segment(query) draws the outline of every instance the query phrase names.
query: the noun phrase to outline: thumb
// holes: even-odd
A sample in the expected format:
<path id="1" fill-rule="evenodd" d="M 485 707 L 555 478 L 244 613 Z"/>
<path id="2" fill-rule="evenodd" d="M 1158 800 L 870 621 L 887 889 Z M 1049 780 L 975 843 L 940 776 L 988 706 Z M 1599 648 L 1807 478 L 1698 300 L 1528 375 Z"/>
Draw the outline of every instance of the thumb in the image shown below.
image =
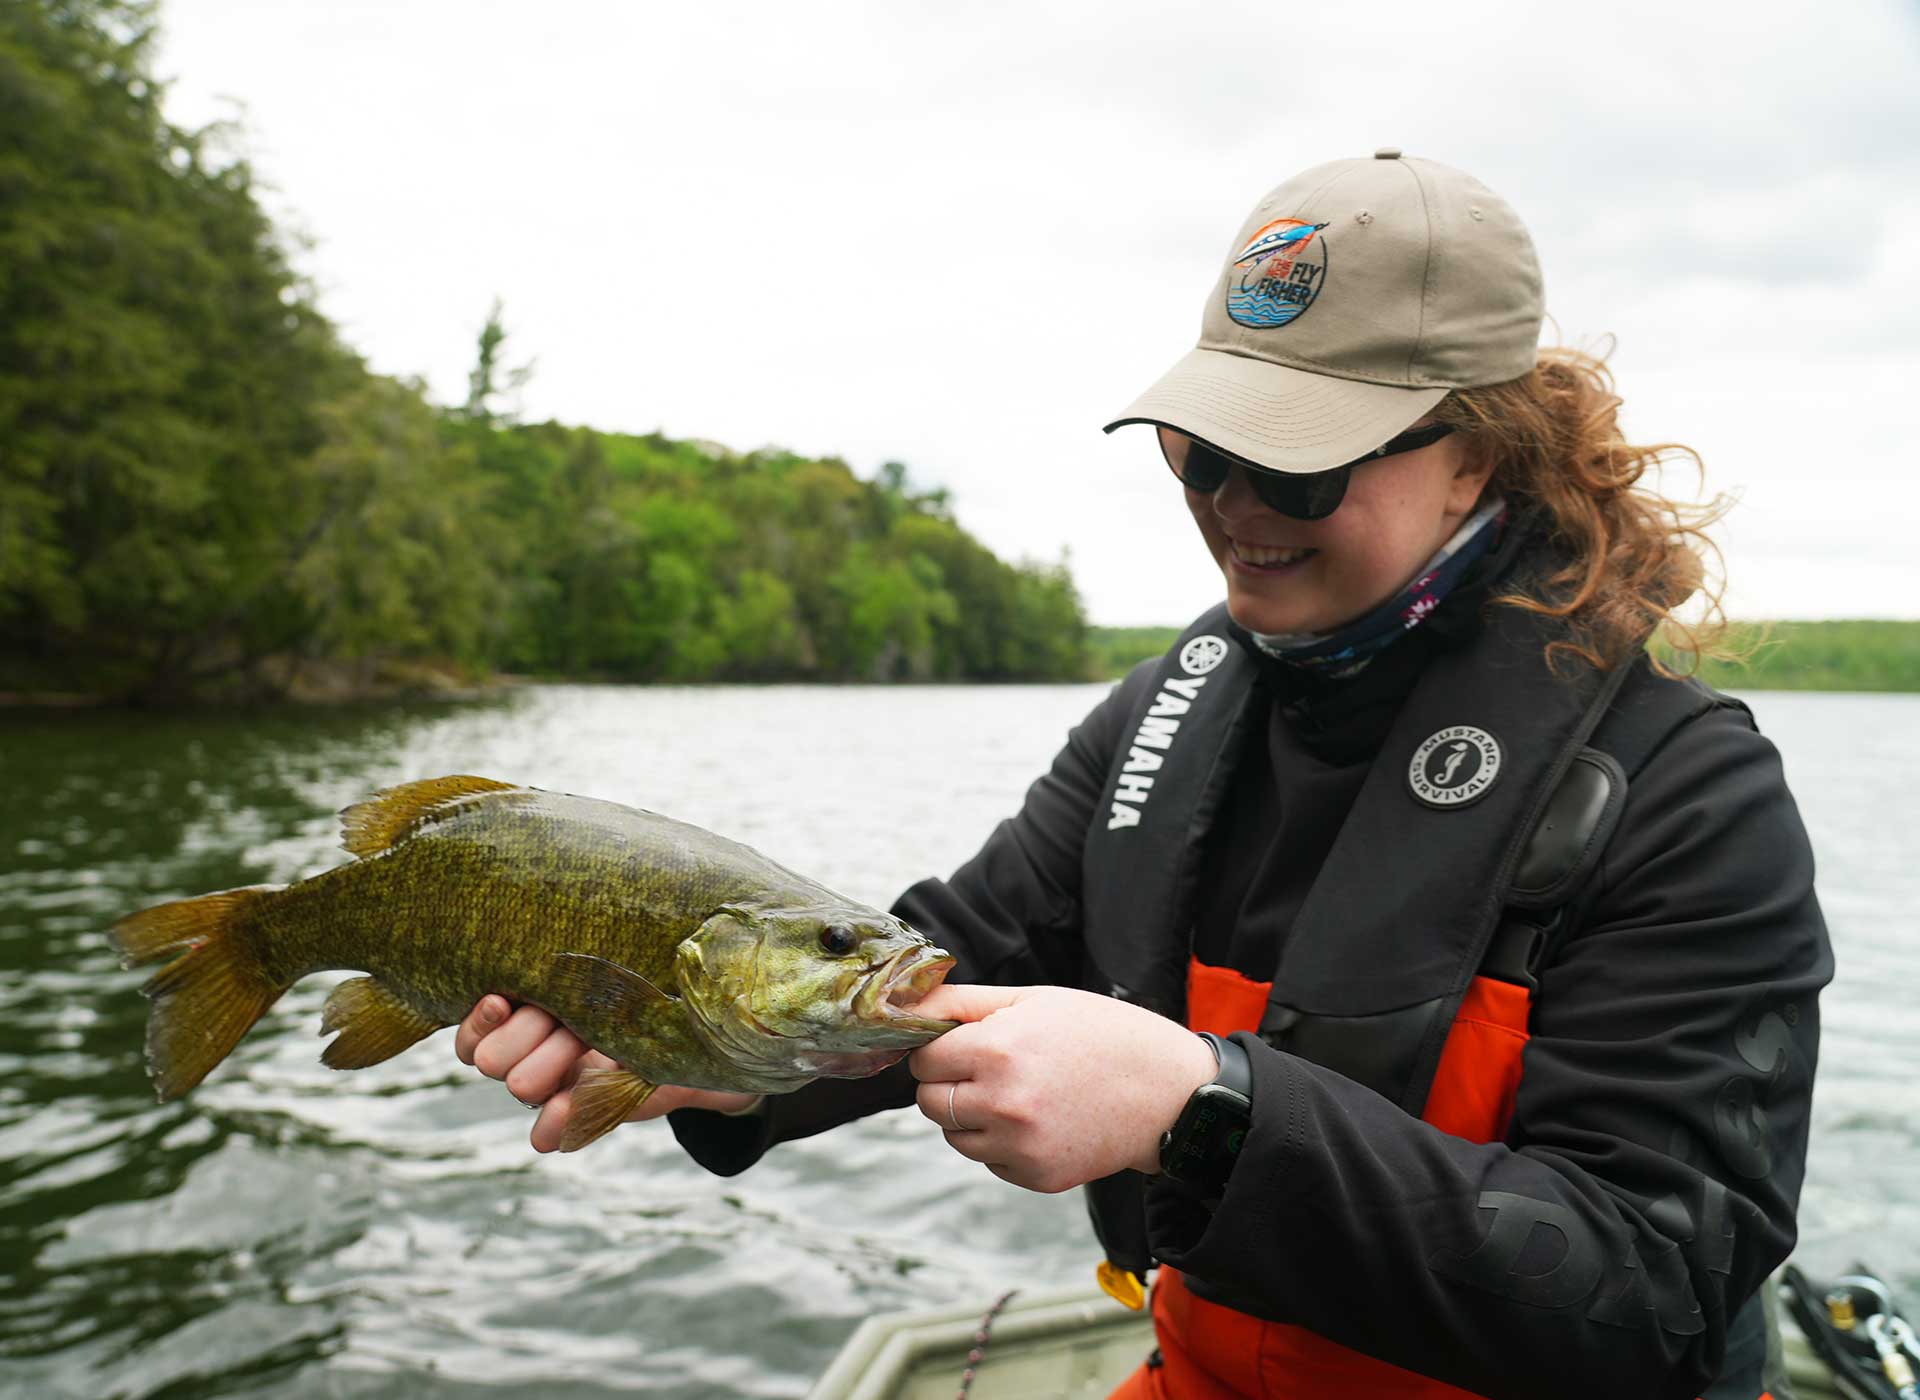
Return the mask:
<path id="1" fill-rule="evenodd" d="M 936 987 L 912 1007 L 912 1014 L 929 1018 L 969 1022 L 978 1021 L 1031 995 L 1037 989 L 1024 986 L 1011 987 L 981 984 L 943 984 Z"/>

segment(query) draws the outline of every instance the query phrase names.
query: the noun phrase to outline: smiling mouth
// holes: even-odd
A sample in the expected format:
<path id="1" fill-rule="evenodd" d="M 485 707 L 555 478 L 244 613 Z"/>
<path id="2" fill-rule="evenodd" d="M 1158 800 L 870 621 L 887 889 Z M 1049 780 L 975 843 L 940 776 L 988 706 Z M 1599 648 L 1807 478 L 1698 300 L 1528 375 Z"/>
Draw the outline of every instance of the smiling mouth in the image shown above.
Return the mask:
<path id="1" fill-rule="evenodd" d="M 1269 547 L 1252 544 L 1229 538 L 1230 554 L 1235 563 L 1250 569 L 1266 571 L 1280 571 L 1296 566 L 1318 553 L 1316 549 L 1296 547 L 1292 548 Z"/>

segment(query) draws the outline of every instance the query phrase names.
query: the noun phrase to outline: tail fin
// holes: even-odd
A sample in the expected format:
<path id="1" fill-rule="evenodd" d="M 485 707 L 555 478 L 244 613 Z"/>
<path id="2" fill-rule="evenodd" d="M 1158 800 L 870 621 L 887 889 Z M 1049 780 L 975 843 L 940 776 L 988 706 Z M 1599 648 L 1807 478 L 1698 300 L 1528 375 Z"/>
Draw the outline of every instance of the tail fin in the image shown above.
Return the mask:
<path id="1" fill-rule="evenodd" d="M 286 987 L 269 976 L 240 924 L 279 887 L 255 885 L 169 903 L 125 917 L 112 927 L 126 967 L 154 961 L 184 950 L 184 954 L 151 978 L 142 990 L 151 1001 L 146 1052 L 148 1072 L 161 1101 L 171 1100 L 191 1090 L 226 1056 Z"/>

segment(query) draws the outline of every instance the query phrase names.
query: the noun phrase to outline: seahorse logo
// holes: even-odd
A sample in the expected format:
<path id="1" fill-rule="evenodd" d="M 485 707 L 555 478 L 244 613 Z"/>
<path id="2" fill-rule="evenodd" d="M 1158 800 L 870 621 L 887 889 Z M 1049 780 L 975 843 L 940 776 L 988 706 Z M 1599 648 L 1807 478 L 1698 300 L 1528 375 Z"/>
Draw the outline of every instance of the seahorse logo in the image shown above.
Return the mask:
<path id="1" fill-rule="evenodd" d="M 1416 799 L 1429 806 L 1442 809 L 1463 806 L 1477 800 L 1489 790 L 1500 772 L 1502 752 L 1498 741 L 1486 730 L 1470 725 L 1456 725 L 1436 732 L 1418 747 L 1408 768 L 1408 783 Z"/>

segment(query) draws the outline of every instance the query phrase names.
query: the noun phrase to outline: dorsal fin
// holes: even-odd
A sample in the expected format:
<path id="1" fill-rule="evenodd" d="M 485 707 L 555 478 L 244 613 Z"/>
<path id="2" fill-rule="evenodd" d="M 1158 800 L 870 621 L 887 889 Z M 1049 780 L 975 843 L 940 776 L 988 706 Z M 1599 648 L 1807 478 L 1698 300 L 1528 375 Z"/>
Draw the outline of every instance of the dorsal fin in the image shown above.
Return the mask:
<path id="1" fill-rule="evenodd" d="M 385 851 L 421 827 L 439 818 L 448 808 L 466 798 L 490 792 L 515 790 L 516 785 L 471 775 L 453 775 L 407 783 L 380 790 L 370 798 L 341 810 L 342 846 L 353 855 L 363 857 Z"/>

